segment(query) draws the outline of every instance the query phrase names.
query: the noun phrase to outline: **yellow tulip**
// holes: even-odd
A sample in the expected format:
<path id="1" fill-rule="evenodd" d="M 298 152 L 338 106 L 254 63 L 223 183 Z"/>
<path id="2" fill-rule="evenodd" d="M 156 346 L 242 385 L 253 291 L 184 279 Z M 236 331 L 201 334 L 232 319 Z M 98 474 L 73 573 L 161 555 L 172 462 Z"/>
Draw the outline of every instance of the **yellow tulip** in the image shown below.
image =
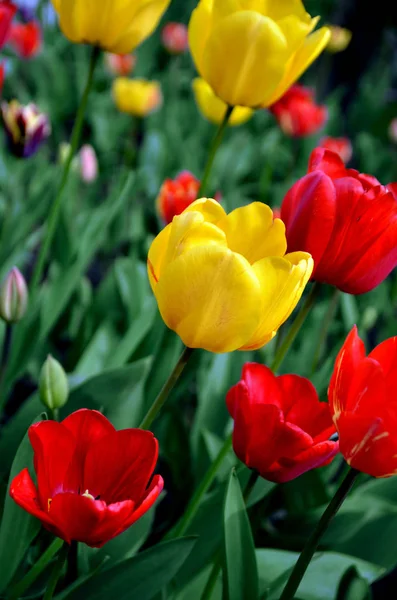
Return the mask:
<path id="1" fill-rule="evenodd" d="M 301 252 L 286 254 L 285 226 L 280 219 L 274 219 L 271 209 L 265 204 L 255 202 L 227 214 L 216 200 L 203 198 L 197 200 L 160 232 L 151 245 L 148 256 L 148 275 L 162 317 L 168 327 L 176 332 L 187 346 L 221 353 L 230 351 L 260 348 L 273 338 L 281 324 L 289 317 L 299 300 L 312 272 L 313 261 L 309 253 Z"/>
<path id="2" fill-rule="evenodd" d="M 301 0 L 201 0 L 192 14 L 189 26 L 189 42 L 194 61 L 201 77 L 207 81 L 217 96 L 230 106 L 266 107 L 274 103 L 302 74 L 326 46 L 330 35 L 326 26 L 312 33 L 319 19 L 312 19 L 303 6 Z"/>
<path id="3" fill-rule="evenodd" d="M 154 31 L 162 15 L 170 4 L 170 0 L 52 0 L 52 4 L 59 16 L 60 26 L 65 36 L 74 43 L 89 43 L 116 54 L 127 54 L 134 49 Z"/>
<path id="4" fill-rule="evenodd" d="M 215 124 L 220 124 L 224 117 L 228 105 L 215 95 L 208 83 L 204 79 L 196 78 L 193 82 L 193 89 L 195 96 L 196 102 L 201 112 L 207 120 Z M 229 125 L 234 126 L 241 125 L 250 119 L 253 114 L 253 110 L 249 108 L 245 107 L 236 106 L 233 111 L 229 120 Z"/>
<path id="5" fill-rule="evenodd" d="M 328 43 L 326 48 L 328 52 L 333 53 L 337 53 L 342 51 L 346 49 L 350 43 L 352 36 L 352 32 L 348 29 L 337 26 L 331 25 L 329 27 L 331 35 Z"/>
<path id="6" fill-rule="evenodd" d="M 112 88 L 114 100 L 117 107 L 120 111 L 139 117 L 143 117 L 153 112 L 161 106 L 162 102 L 162 94 L 159 82 L 153 82 L 142 79 L 131 79 L 120 77 L 114 80 Z"/>

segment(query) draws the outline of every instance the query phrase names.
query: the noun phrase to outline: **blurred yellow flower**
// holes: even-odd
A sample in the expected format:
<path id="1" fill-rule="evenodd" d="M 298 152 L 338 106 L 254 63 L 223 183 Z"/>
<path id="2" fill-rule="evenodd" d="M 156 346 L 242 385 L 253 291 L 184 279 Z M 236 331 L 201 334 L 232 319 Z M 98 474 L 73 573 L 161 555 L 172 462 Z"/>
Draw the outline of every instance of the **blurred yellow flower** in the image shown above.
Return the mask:
<path id="1" fill-rule="evenodd" d="M 154 81 L 149 81 L 142 79 L 131 79 L 120 77 L 114 80 L 112 88 L 114 100 L 117 107 L 120 111 L 139 117 L 144 117 L 158 109 L 161 106 L 163 98 L 160 84 Z"/>
<path id="2" fill-rule="evenodd" d="M 222 121 L 228 105 L 215 95 L 210 86 L 203 78 L 195 78 L 192 85 L 195 96 L 196 102 L 202 114 L 210 121 L 215 124 L 220 124 Z M 232 113 L 228 124 L 232 126 L 236 126 L 244 123 L 250 119 L 253 114 L 253 110 L 249 108 L 236 106 Z"/>
<path id="3" fill-rule="evenodd" d="M 296 81 L 326 46 L 330 35 L 326 26 L 311 34 L 319 19 L 312 19 L 305 10 L 301 0 L 201 0 L 192 14 L 189 26 L 189 42 L 194 61 L 200 74 L 209 84 L 217 96 L 231 106 L 264 107 L 271 105 Z"/>
<path id="4" fill-rule="evenodd" d="M 347 48 L 351 40 L 352 36 L 352 32 L 348 29 L 333 25 L 329 25 L 331 36 L 326 48 L 328 52 L 335 53 L 341 52 Z"/>
<path id="5" fill-rule="evenodd" d="M 53 5 L 59 16 L 60 26 L 65 36 L 74 43 L 88 43 L 117 54 L 125 54 L 130 52 L 134 49 L 154 31 L 162 15 L 170 4 L 170 0 L 52 0 Z"/>
<path id="6" fill-rule="evenodd" d="M 285 226 L 280 219 L 273 219 L 272 211 L 267 205 L 257 202 L 237 209 L 227 215 L 219 203 L 211 199 L 202 198 L 196 201 L 162 230 L 152 243 L 148 256 L 148 275 L 161 314 L 167 326 L 178 334 L 187 346 L 221 353 L 230 351 L 260 348 L 272 339 L 281 325 L 289 316 L 298 302 L 313 270 L 313 261 L 309 253 L 301 252 L 286 254 Z"/>

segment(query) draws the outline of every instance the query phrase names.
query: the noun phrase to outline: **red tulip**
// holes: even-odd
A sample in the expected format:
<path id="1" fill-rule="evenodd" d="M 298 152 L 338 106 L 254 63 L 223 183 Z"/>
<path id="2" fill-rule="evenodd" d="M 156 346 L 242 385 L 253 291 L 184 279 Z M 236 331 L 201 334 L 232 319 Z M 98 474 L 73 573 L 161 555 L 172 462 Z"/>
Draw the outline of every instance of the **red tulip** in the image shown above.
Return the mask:
<path id="1" fill-rule="evenodd" d="M 229 412 L 234 420 L 233 443 L 234 450 L 239 459 L 250 468 L 258 471 L 262 477 L 271 481 L 284 482 L 294 479 L 306 471 L 328 464 L 338 451 L 338 442 L 330 441 L 330 437 L 335 431 L 327 404 L 320 402 L 315 389 L 309 380 L 295 375 L 284 375 L 276 377 L 268 367 L 254 363 L 246 363 L 243 368 L 241 380 L 228 392 L 226 400 Z"/>
<path id="2" fill-rule="evenodd" d="M 10 44 L 17 54 L 22 58 L 31 58 L 37 55 L 41 49 L 42 41 L 42 35 L 40 26 L 38 22 L 32 21 L 26 24 L 22 23 L 16 23 L 11 26 L 9 41 Z"/>
<path id="3" fill-rule="evenodd" d="M 270 110 L 277 120 L 280 127 L 285 134 L 294 137 L 304 137 L 318 132 L 326 122 L 328 117 L 328 111 L 326 107 L 321 105 L 316 105 L 313 91 L 301 85 L 293 85 L 276 103 L 269 107 Z"/>
<path id="4" fill-rule="evenodd" d="M 174 22 L 170 22 L 165 25 L 162 31 L 161 37 L 163 45 L 167 51 L 171 54 L 180 54 L 184 52 L 188 49 L 188 31 L 186 25 L 180 23 Z"/>
<path id="5" fill-rule="evenodd" d="M 348 336 L 337 357 L 328 392 L 330 407 L 335 425 L 339 434 L 340 449 L 349 465 L 374 477 L 388 477 L 397 473 L 397 337 L 390 338 L 378 345 L 367 357 L 363 343 L 354 327 Z"/>
<path id="6" fill-rule="evenodd" d="M 347 137 L 341 137 L 337 138 L 333 137 L 325 137 L 321 139 L 321 140 L 319 145 L 324 148 L 336 153 L 340 156 L 344 163 L 348 163 L 351 158 L 353 153 L 352 145 L 350 141 Z"/>
<path id="7" fill-rule="evenodd" d="M 92 547 L 101 547 L 108 541 L 126 530 L 152 506 L 163 488 L 163 479 L 159 475 L 152 476 L 158 454 L 158 442 L 150 432 L 137 429 L 127 429 L 117 432 L 112 424 L 99 412 L 83 409 L 72 414 L 60 423 L 53 421 L 43 421 L 30 427 L 29 436 L 34 452 L 34 463 L 37 480 L 37 489 L 26 468 L 11 482 L 10 494 L 17 504 L 40 520 L 45 528 L 69 543 L 73 540 L 80 541 Z"/>
<path id="8" fill-rule="evenodd" d="M 7 0 L 0 0 L 0 49 L 4 46 L 8 39 L 9 34 L 12 20 L 17 10 L 17 8 L 11 1 Z"/>
<path id="9" fill-rule="evenodd" d="M 137 60 L 135 55 L 131 54 L 127 54 L 123 55 L 120 54 L 106 53 L 105 58 L 107 68 L 110 73 L 114 75 L 122 76 L 126 76 L 130 74 L 134 69 L 136 65 Z"/>
<path id="10" fill-rule="evenodd" d="M 281 219 L 285 222 L 288 247 L 288 253 L 297 250 L 311 253 L 314 260 L 313 280 L 333 285 L 343 291 L 353 294 L 359 294 L 367 292 L 379 285 L 397 265 L 397 184 L 390 184 L 386 187 L 381 185 L 375 177 L 363 174 L 351 169 L 346 169 L 342 160 L 337 154 L 323 148 L 317 148 L 312 153 L 309 164 L 308 174 L 296 182 L 284 198 L 281 209 Z"/>

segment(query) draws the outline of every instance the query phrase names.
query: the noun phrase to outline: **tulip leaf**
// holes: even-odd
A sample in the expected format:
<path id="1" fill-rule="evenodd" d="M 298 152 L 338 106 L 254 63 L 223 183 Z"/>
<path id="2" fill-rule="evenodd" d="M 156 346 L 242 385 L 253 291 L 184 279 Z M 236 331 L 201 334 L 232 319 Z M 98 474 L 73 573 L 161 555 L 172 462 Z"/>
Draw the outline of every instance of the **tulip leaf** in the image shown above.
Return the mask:
<path id="1" fill-rule="evenodd" d="M 190 536 L 162 543 L 131 558 L 119 562 L 115 565 L 104 569 L 98 573 L 78 581 L 61 594 L 57 596 L 57 600 L 108 600 L 111 596 L 120 600 L 128 600 L 135 598 L 142 600 L 150 600 L 166 586 L 175 576 L 192 550 L 197 539 Z"/>
<path id="2" fill-rule="evenodd" d="M 371 600 L 372 596 L 368 582 L 361 576 L 355 566 L 350 566 L 342 577 L 340 581 L 337 593 L 336 600 Z"/>
<path id="3" fill-rule="evenodd" d="M 251 528 L 239 482 L 235 471 L 233 468 L 226 493 L 224 512 L 224 533 L 225 555 L 224 575 L 225 587 L 225 599 L 230 600 L 239 600 L 246 598 L 252 600 L 258 600 L 258 575 L 254 543 Z"/>
<path id="4" fill-rule="evenodd" d="M 28 468 L 33 476 L 33 451 L 27 433 L 26 433 L 16 453 L 11 469 L 0 529 L 0 562 L 2 575 L 0 579 L 0 593 L 6 588 L 11 581 L 27 551 L 32 541 L 36 536 L 40 529 L 41 525 L 39 521 L 17 505 L 8 493 L 12 481 L 24 468 Z M 34 422 L 40 421 L 38 417 Z"/>

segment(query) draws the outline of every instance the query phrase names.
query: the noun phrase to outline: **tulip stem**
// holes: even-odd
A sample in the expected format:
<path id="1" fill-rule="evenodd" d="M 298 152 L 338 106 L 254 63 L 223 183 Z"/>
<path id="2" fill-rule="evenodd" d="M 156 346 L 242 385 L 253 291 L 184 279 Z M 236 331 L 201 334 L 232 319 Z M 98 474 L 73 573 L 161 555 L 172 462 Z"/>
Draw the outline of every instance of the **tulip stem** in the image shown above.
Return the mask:
<path id="1" fill-rule="evenodd" d="M 61 211 L 62 201 L 70 170 L 73 158 L 76 153 L 80 140 L 89 95 L 93 83 L 95 68 L 98 62 L 101 51 L 99 47 L 93 47 L 90 62 L 87 80 L 77 113 L 72 133 L 70 147 L 63 169 L 62 177 L 58 191 L 54 201 L 52 204 L 47 222 L 46 232 L 36 263 L 32 277 L 30 288 L 31 294 L 34 294 L 42 276 L 46 261 L 58 223 Z"/>
<path id="2" fill-rule="evenodd" d="M 319 293 L 320 287 L 320 283 L 316 282 L 312 285 L 311 289 L 299 311 L 289 330 L 283 341 L 276 352 L 274 359 L 270 368 L 273 372 L 277 372 L 285 357 L 301 328 L 315 301 Z"/>
<path id="3" fill-rule="evenodd" d="M 6 369 L 7 371 L 8 360 L 10 353 L 12 341 L 13 325 L 9 323 L 6 323 L 4 336 L 1 356 L 0 363 L 0 417 L 1 417 L 6 401 L 6 397 L 4 394 L 3 384 L 5 379 Z"/>
<path id="4" fill-rule="evenodd" d="M 178 361 L 168 379 L 159 393 L 139 426 L 142 429 L 148 429 L 151 425 L 164 405 L 169 395 L 173 389 L 182 373 L 193 352 L 193 348 L 185 347 Z"/>
<path id="5" fill-rule="evenodd" d="M 49 579 L 46 590 L 44 595 L 43 600 L 50 600 L 52 599 L 60 577 L 69 551 L 69 546 L 65 541 L 60 550 L 52 572 Z"/>
<path id="6" fill-rule="evenodd" d="M 291 573 L 279 600 L 293 600 L 296 592 L 303 578 L 323 535 L 327 529 L 331 521 L 336 514 L 352 487 L 359 473 L 356 469 L 350 468 L 347 474 L 326 509 L 312 534 L 307 541 Z"/>
<path id="7" fill-rule="evenodd" d="M 10 593 L 6 596 L 7 600 L 16 600 L 22 596 L 26 592 L 48 565 L 57 552 L 62 548 L 63 541 L 57 537 L 41 556 L 35 564 L 19 582 L 11 589 Z"/>
<path id="8" fill-rule="evenodd" d="M 233 106 L 227 106 L 223 119 L 219 126 L 216 134 L 211 144 L 207 161 L 203 177 L 202 178 L 199 190 L 197 194 L 197 198 L 201 198 L 207 194 L 207 190 L 208 182 L 211 171 L 216 154 L 219 147 L 222 141 L 225 131 L 234 108 Z"/>
<path id="9" fill-rule="evenodd" d="M 312 374 L 315 372 L 323 353 L 323 349 L 326 342 L 330 325 L 333 320 L 339 303 L 340 297 L 340 289 L 335 288 L 332 296 L 329 302 L 327 311 L 324 318 L 317 343 L 315 349 L 313 357 L 312 366 Z"/>

